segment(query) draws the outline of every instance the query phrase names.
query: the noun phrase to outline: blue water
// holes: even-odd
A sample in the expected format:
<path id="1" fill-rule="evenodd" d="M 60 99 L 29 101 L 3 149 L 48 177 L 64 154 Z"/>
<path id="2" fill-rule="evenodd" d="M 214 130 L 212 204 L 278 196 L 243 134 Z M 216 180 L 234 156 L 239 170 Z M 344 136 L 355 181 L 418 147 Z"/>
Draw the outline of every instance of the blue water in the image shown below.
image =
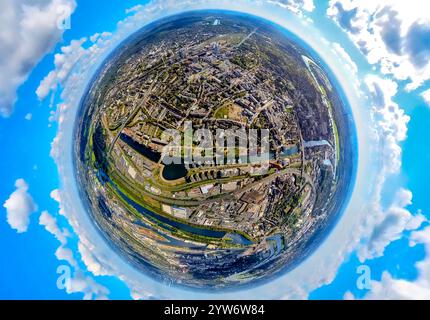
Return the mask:
<path id="1" fill-rule="evenodd" d="M 137 142 L 127 135 L 122 133 L 121 132 L 120 137 L 120 138 L 123 142 L 127 143 L 130 147 L 138 152 L 142 155 L 154 162 L 156 163 L 160 160 L 161 156 L 161 154 L 152 150 L 144 145 L 141 144 Z"/>
<path id="2" fill-rule="evenodd" d="M 283 147 L 281 154 L 282 157 L 286 157 L 291 156 L 298 153 L 299 151 L 299 150 L 298 146 L 294 146 L 292 147 L 288 147 L 290 148 Z"/>
<path id="3" fill-rule="evenodd" d="M 208 237 L 217 238 L 221 238 L 225 236 L 227 232 L 200 228 L 194 227 L 190 225 L 173 220 L 167 218 L 161 215 L 159 215 L 151 211 L 140 205 L 134 201 L 118 190 L 118 192 L 122 198 L 126 200 L 126 202 L 130 205 L 140 213 L 148 218 L 155 219 L 162 223 L 177 229 L 194 234 Z"/>
<path id="4" fill-rule="evenodd" d="M 202 236 L 221 239 L 227 234 L 227 232 L 195 227 L 178 221 L 169 219 L 161 215 L 159 215 L 151 211 L 140 205 L 128 197 L 117 188 L 113 186 L 117 191 L 122 198 L 130 205 L 140 213 L 147 218 L 151 220 L 157 220 L 163 224 L 157 224 L 161 227 L 170 227 L 174 228 L 190 233 Z M 244 245 L 249 245 L 253 243 L 241 235 L 236 233 L 233 233 L 228 236 L 233 239 L 233 242 Z"/>

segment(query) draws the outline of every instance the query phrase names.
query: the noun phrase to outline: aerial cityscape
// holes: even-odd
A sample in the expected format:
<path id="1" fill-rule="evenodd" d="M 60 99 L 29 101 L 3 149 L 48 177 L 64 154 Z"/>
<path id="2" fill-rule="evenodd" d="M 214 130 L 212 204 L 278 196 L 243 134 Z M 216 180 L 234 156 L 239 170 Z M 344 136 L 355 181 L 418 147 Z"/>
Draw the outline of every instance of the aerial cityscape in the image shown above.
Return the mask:
<path id="1" fill-rule="evenodd" d="M 0 300 L 145 300 L 136 304 L 148 319 L 166 317 L 177 319 L 240 316 L 274 317 L 282 312 L 291 314 L 290 304 L 277 300 L 430 300 L 430 226 L 428 126 L 430 117 L 430 1 L 381 0 L 120 0 L 16 0 L 0 2 L 0 143 L 3 148 L 0 175 L 0 253 Z M 300 316 L 315 310 L 298 303 Z M 102 303 L 108 313 L 110 303 Z"/>
<path id="2" fill-rule="evenodd" d="M 224 12 L 199 12 L 165 19 L 146 27 L 129 38 L 109 57 L 95 78 L 82 102 L 81 113 L 75 132 L 76 140 L 75 157 L 77 177 L 83 197 L 94 221 L 108 241 L 137 268 L 165 282 L 196 288 L 227 288 L 268 279 L 295 266 L 313 250 L 334 224 L 349 192 L 353 152 L 350 140 L 350 121 L 341 99 L 317 60 L 279 28 L 263 20 L 243 15 Z M 174 152 L 180 161 L 166 161 Z"/>

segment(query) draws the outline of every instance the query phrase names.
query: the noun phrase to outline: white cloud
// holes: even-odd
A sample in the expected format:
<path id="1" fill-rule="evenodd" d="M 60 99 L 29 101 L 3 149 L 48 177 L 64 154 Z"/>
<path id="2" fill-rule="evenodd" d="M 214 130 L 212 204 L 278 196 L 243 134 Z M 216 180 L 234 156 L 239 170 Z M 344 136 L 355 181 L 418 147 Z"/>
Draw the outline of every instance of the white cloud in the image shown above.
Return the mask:
<path id="1" fill-rule="evenodd" d="M 26 80 L 32 70 L 41 59 L 54 48 L 56 44 L 61 38 L 64 30 L 58 27 L 60 20 L 73 12 L 76 6 L 75 0 L 15 0 L 13 1 L 0 1 L 0 76 L 0 114 L 7 116 L 11 114 L 13 110 L 13 106 L 17 98 L 16 92 L 18 87 Z"/>
<path id="2" fill-rule="evenodd" d="M 406 90 L 414 90 L 421 86 L 426 80 L 430 79 L 430 18 L 428 14 L 430 7 L 428 2 L 420 0 L 399 1 L 395 0 L 331 0 L 327 14 L 348 34 L 350 38 L 366 57 L 370 64 L 377 64 L 383 74 L 391 75 L 399 80 L 408 80 Z"/>
<path id="3" fill-rule="evenodd" d="M 71 74 L 73 78 L 72 70 L 81 59 L 83 59 L 91 65 L 97 61 L 91 61 L 91 56 L 94 56 L 101 52 L 103 52 L 110 42 L 112 34 L 108 32 L 104 32 L 102 33 L 97 33 L 91 36 L 89 41 L 85 37 L 78 40 L 72 40 L 70 44 L 61 48 L 61 53 L 57 53 L 55 56 L 54 61 L 55 68 L 42 80 L 36 91 L 37 96 L 42 100 L 46 98 L 50 92 L 55 92 L 58 86 L 63 84 Z M 56 114 L 60 114 L 60 122 L 62 121 L 61 116 L 62 112 L 61 108 L 67 108 L 66 104 L 60 104 Z M 51 118 L 51 120 L 55 120 L 55 113 Z M 88 49 L 84 47 L 88 45 Z"/>
<path id="4" fill-rule="evenodd" d="M 382 153 L 381 157 L 384 163 L 384 170 L 383 174 L 393 174 L 399 172 L 401 164 L 401 157 L 402 151 L 399 144 L 407 138 L 408 124 L 410 119 L 400 107 L 393 99 L 397 93 L 398 84 L 391 80 L 372 75 L 366 78 L 365 82 L 369 89 L 373 103 L 372 114 L 377 128 L 375 133 L 382 145 Z"/>
<path id="5" fill-rule="evenodd" d="M 56 219 L 45 211 L 40 218 L 40 224 L 45 225 L 47 231 L 54 235 L 61 243 L 55 254 L 58 260 L 67 261 L 70 265 L 74 267 L 75 271 L 74 277 L 69 280 L 66 290 L 69 294 L 71 293 L 84 292 L 84 299 L 88 299 L 92 298 L 99 299 L 106 299 L 109 292 L 106 288 L 100 285 L 90 276 L 85 276 L 85 274 L 80 268 L 71 249 L 67 247 L 67 239 L 70 235 L 68 229 L 64 228 L 61 230 Z M 78 243 L 78 250 L 81 256 L 81 260 L 92 274 L 96 276 L 105 275 L 109 275 L 109 273 L 98 261 L 96 257 L 92 254 L 92 250 L 95 250 L 86 239 L 81 237 Z M 68 217 L 61 204 L 61 192 L 56 189 L 51 192 L 51 198 L 59 203 L 59 214 L 64 217 Z"/>
<path id="6" fill-rule="evenodd" d="M 393 278 L 391 274 L 387 272 L 384 272 L 381 281 L 372 281 L 372 291 L 364 298 L 371 300 L 426 300 L 430 298 L 430 288 L 426 285 L 423 286 L 416 282 Z"/>
<path id="7" fill-rule="evenodd" d="M 22 179 L 18 179 L 15 183 L 16 190 L 10 195 L 9 199 L 7 199 L 3 206 L 6 210 L 7 214 L 7 221 L 11 227 L 11 228 L 16 229 L 18 233 L 22 233 L 27 231 L 30 221 L 30 215 L 37 210 L 37 206 L 34 202 L 31 196 L 28 192 L 29 187 L 27 183 Z"/>
<path id="8" fill-rule="evenodd" d="M 40 216 L 39 219 L 39 224 L 43 226 L 44 226 L 47 231 L 55 236 L 58 241 L 63 245 L 67 244 L 67 239 L 62 230 L 60 230 L 59 226 L 58 228 L 57 219 L 55 218 L 50 214 L 46 211 L 43 211 Z"/>
<path id="9" fill-rule="evenodd" d="M 346 64 L 346 68 L 355 75 L 357 75 L 358 71 L 358 69 L 357 65 L 352 59 L 350 56 L 345 50 L 339 43 L 334 43 L 332 44 L 333 50 L 333 52 L 341 58 Z"/>
<path id="10" fill-rule="evenodd" d="M 357 65 L 342 45 L 336 42 L 330 43 L 326 40 L 323 40 L 328 44 L 331 49 L 332 53 L 338 58 L 338 62 L 343 65 L 351 80 L 355 89 L 359 95 L 363 95 L 360 87 L 360 83 L 358 77 L 359 70 Z"/>
<path id="11" fill-rule="evenodd" d="M 27 113 L 25 117 L 25 120 L 29 121 L 32 120 L 32 114 L 31 113 Z"/>
<path id="12" fill-rule="evenodd" d="M 430 273 L 430 227 L 426 227 L 425 229 L 413 232 L 410 238 L 410 245 L 414 246 L 418 244 L 422 244 L 425 246 L 426 254 L 426 258 L 416 264 L 419 274 L 417 279 L 413 281 L 410 281 L 402 279 L 396 279 L 388 272 L 384 272 L 381 281 L 372 281 L 372 288 L 368 295 L 364 298 L 369 299 L 401 299 L 422 300 L 426 300 L 430 299 L 430 279 L 428 276 Z"/>
<path id="13" fill-rule="evenodd" d="M 134 6 L 125 10 L 126 14 L 130 14 L 135 13 L 140 11 L 145 7 L 142 5 L 138 5 Z"/>
<path id="14" fill-rule="evenodd" d="M 54 60 L 55 70 L 50 72 L 42 81 L 36 92 L 36 93 L 40 100 L 45 98 L 51 90 L 55 90 L 58 84 L 60 84 L 66 79 L 72 68 L 81 57 L 85 51 L 82 47 L 82 44 L 87 41 L 86 37 L 79 40 L 72 40 L 69 46 L 63 46 L 60 53 L 55 54 Z"/>
<path id="15" fill-rule="evenodd" d="M 80 256 L 81 260 L 89 271 L 96 276 L 105 276 L 113 274 L 108 262 L 109 258 L 101 254 L 98 255 L 94 253 L 97 252 L 97 249 L 93 243 L 83 234 L 79 234 L 78 249 Z M 63 216 L 68 219 L 69 223 L 74 227 L 74 231 L 79 230 L 81 226 L 78 220 L 68 212 L 64 208 L 64 202 L 62 198 L 62 192 L 57 189 L 51 192 L 51 198 L 57 202 L 59 206 L 59 213 Z"/>
<path id="16" fill-rule="evenodd" d="M 410 231 L 418 229 L 426 219 L 420 212 L 413 216 L 406 208 L 406 207 L 412 204 L 412 194 L 409 190 L 401 189 L 397 193 L 391 206 L 381 215 L 382 221 L 374 227 L 372 233 L 363 246 L 358 251 L 358 256 L 361 262 L 367 260 L 383 256 L 385 248 L 392 242 L 398 240 L 403 236 L 405 231 Z"/>
<path id="17" fill-rule="evenodd" d="M 86 275 L 79 265 L 75 258 L 73 250 L 68 247 L 68 238 L 70 237 L 70 233 L 67 228 L 60 228 L 58 220 L 47 211 L 43 211 L 39 218 L 39 224 L 45 227 L 46 231 L 55 236 L 55 237 L 60 243 L 60 244 L 55 253 L 56 258 L 60 261 L 66 261 L 73 269 L 73 273 L 69 279 L 66 279 L 66 287 L 65 289 L 68 294 L 77 293 L 84 293 L 84 299 L 107 299 L 109 292 L 109 290 L 103 286 L 97 283 L 93 277 Z M 60 192 L 54 189 L 51 193 L 51 197 L 56 201 L 60 201 Z M 64 213 L 60 207 L 60 214 L 63 215 Z"/>
<path id="18" fill-rule="evenodd" d="M 76 267 L 77 265 L 77 263 L 74 257 L 73 251 L 69 248 L 66 247 L 62 245 L 63 246 L 58 247 L 55 253 L 55 257 L 56 256 L 58 260 L 67 262 L 72 266 Z"/>
<path id="19" fill-rule="evenodd" d="M 82 260 L 86 266 L 89 271 L 96 276 L 102 276 L 111 275 L 112 271 L 110 267 L 104 266 L 102 261 L 99 260 L 100 257 L 98 257 L 93 253 L 97 251 L 96 250 L 95 246 L 89 241 L 84 237 L 81 237 L 78 245 L 78 249 Z"/>
<path id="20" fill-rule="evenodd" d="M 267 2 L 271 2 L 279 5 L 300 16 L 301 16 L 306 12 L 312 12 L 315 8 L 315 6 L 313 0 L 270 0 Z"/>
<path id="21" fill-rule="evenodd" d="M 59 156 L 61 151 L 60 147 L 60 143 L 62 134 L 60 133 L 56 135 L 51 143 L 51 145 L 50 156 L 54 158 Z"/>
<path id="22" fill-rule="evenodd" d="M 66 291 L 68 294 L 77 293 L 84 293 L 84 300 L 96 299 L 97 300 L 107 300 L 108 298 L 109 290 L 105 287 L 99 284 L 91 277 L 86 275 L 79 269 L 66 283 Z"/>
<path id="23" fill-rule="evenodd" d="M 372 134 L 375 140 L 364 152 L 371 153 L 371 162 L 379 163 L 380 169 L 373 175 L 377 176 L 372 183 L 372 191 L 369 195 L 368 205 L 366 210 L 368 213 L 363 216 L 356 227 L 360 238 L 358 249 L 358 254 L 361 260 L 373 258 L 381 255 L 388 244 L 397 239 L 402 232 L 421 220 L 422 216 L 418 214 L 416 220 L 405 208 L 413 198 L 411 192 L 401 189 L 398 194 L 399 199 L 395 200 L 389 209 L 384 210 L 381 204 L 385 183 L 390 176 L 398 174 L 401 168 L 401 160 L 402 150 L 400 143 L 407 138 L 408 124 L 410 119 L 394 100 L 398 89 L 398 84 L 389 79 L 385 79 L 375 75 L 369 75 L 364 80 L 370 94 L 369 100 L 371 104 Z M 367 188 L 369 188 L 369 181 L 367 181 Z"/>
<path id="24" fill-rule="evenodd" d="M 421 97 L 422 97 L 429 107 L 430 107 L 430 89 L 427 90 L 421 93 Z"/>

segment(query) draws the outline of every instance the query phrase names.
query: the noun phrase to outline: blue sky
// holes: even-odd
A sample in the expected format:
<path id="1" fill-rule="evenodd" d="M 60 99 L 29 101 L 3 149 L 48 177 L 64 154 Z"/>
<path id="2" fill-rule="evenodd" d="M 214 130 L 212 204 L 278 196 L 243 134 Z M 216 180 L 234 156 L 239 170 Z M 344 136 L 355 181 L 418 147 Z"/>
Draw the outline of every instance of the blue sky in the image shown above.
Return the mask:
<path id="1" fill-rule="evenodd" d="M 152 12 L 147 10 L 146 1 L 91 1 L 39 0 L 39 13 L 27 17 L 22 6 L 32 1 L 21 0 L 0 5 L 0 12 L 15 11 L 17 21 L 0 19 L 0 26 L 7 33 L 1 34 L 0 61 L 0 109 L 4 117 L 0 117 L 0 141 L 3 147 L 0 175 L 0 219 L 1 249 L 0 278 L 0 299 L 69 299 L 98 298 L 122 299 L 156 297 L 197 297 L 193 293 L 169 290 L 127 269 L 117 257 L 111 257 L 107 247 L 95 240 L 76 203 L 63 161 L 68 156 L 66 133 L 72 123 L 76 103 L 92 72 L 110 50 L 127 35 L 157 17 L 194 8 L 227 8 L 258 14 L 284 25 L 315 48 L 334 72 L 350 100 L 362 136 L 360 152 L 363 170 L 349 210 L 322 248 L 289 276 L 243 294 L 243 298 L 252 297 L 330 299 L 355 298 L 430 298 L 430 288 L 426 285 L 430 262 L 430 231 L 427 220 L 430 211 L 426 184 L 429 179 L 428 125 L 430 118 L 430 97 L 421 94 L 430 89 L 430 64 L 417 66 L 416 59 L 430 58 L 429 34 L 430 24 L 423 13 L 426 9 L 422 1 L 406 8 L 391 1 L 334 1 L 290 0 L 255 3 L 245 0 L 230 5 L 227 1 L 155 1 Z M 17 26 L 22 25 L 18 19 L 31 20 L 33 28 L 23 30 L 47 45 L 41 48 L 25 37 L 18 43 Z M 357 289 L 357 266 L 368 265 L 371 271 L 371 289 Z M 62 31 L 56 27 L 58 9 L 65 6 L 72 12 L 71 29 Z M 67 265 L 72 271 L 72 280 L 66 289 L 57 288 L 57 267 Z M 56 223 L 40 222 L 42 211 L 47 211 Z M 395 18 L 387 21 L 374 19 L 385 14 Z M 71 41 L 84 38 L 88 40 L 70 47 Z M 50 145 L 56 136 L 61 145 Z M 49 25 L 47 16 L 52 17 L 53 26 Z M 91 35 L 107 33 L 90 40 Z M 316 275 L 308 276 L 314 266 Z M 42 31 L 32 35 L 39 25 Z M 373 33 L 356 32 L 373 29 Z M 72 48 L 69 55 L 63 47 Z M 82 222 L 78 229 L 76 220 Z"/>

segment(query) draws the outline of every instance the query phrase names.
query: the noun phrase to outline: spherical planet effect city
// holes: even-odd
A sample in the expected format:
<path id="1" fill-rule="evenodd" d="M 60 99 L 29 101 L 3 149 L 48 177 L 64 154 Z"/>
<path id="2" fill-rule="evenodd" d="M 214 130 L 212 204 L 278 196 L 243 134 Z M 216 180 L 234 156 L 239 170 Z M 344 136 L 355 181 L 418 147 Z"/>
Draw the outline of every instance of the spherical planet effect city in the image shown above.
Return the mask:
<path id="1" fill-rule="evenodd" d="M 254 16 L 224 11 L 197 11 L 165 18 L 148 25 L 123 42 L 106 60 L 93 78 L 82 100 L 76 123 L 74 156 L 77 182 L 83 202 L 95 224 L 111 247 L 138 270 L 165 283 L 197 289 L 232 289 L 268 281 L 296 267 L 318 247 L 333 227 L 347 204 L 353 183 L 355 150 L 354 125 L 348 108 L 325 66 L 301 41 L 279 26 Z M 165 161 L 176 153 L 178 161 Z M 176 144 L 172 147 L 176 132 Z"/>

